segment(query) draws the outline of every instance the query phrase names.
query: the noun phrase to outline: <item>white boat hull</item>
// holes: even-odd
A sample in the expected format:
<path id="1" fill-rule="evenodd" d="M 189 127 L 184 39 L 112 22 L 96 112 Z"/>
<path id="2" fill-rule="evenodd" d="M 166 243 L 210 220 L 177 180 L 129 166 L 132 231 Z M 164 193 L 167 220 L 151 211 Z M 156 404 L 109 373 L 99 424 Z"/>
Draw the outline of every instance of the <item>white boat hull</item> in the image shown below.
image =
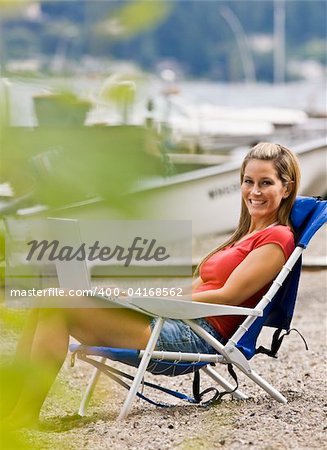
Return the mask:
<path id="1" fill-rule="evenodd" d="M 141 216 L 157 220 L 164 219 L 192 220 L 192 235 L 197 236 L 212 233 L 224 233 L 233 230 L 237 225 L 240 209 L 239 163 L 233 163 L 198 170 L 185 174 L 174 176 L 167 181 L 158 183 L 142 192 Z M 327 191 L 327 176 L 326 172 L 327 150 L 327 144 L 326 139 L 319 139 L 300 146 L 294 149 L 298 155 L 302 171 L 300 194 L 305 195 L 324 195 Z"/>
<path id="2" fill-rule="evenodd" d="M 131 196 L 130 203 L 134 205 L 137 215 L 132 219 L 167 220 L 192 220 L 192 233 L 194 237 L 215 233 L 219 234 L 231 232 L 237 225 L 241 203 L 239 173 L 240 162 L 233 162 L 173 176 L 163 180 L 156 180 L 149 182 Z M 327 193 L 327 176 L 326 172 L 327 146 L 326 139 L 319 139 L 294 148 L 299 158 L 302 171 L 300 194 L 305 195 L 323 195 Z M 67 217 L 113 219 L 123 219 L 117 213 L 109 210 L 108 206 L 99 201 L 88 201 L 61 211 Z"/>

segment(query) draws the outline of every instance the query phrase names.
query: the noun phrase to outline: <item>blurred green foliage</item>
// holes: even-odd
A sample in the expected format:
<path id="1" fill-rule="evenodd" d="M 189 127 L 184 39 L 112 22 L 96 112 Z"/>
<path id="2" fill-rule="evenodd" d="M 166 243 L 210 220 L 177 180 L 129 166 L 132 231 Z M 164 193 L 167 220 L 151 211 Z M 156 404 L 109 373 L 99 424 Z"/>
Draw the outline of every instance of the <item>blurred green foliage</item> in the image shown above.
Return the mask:
<path id="1" fill-rule="evenodd" d="M 129 119 L 129 111 L 132 107 L 135 101 L 136 93 L 136 88 L 140 77 L 131 75 L 119 74 L 113 74 L 105 80 L 100 92 L 100 98 L 105 102 L 112 103 L 116 106 L 120 113 L 121 119 L 123 123 L 128 123 Z"/>
<path id="2" fill-rule="evenodd" d="M 129 205 L 124 196 L 142 177 L 157 175 L 161 172 L 161 164 L 159 156 L 148 153 L 155 147 L 151 146 L 155 138 L 149 131 L 142 127 L 126 126 L 68 127 L 56 125 L 52 127 L 39 127 L 34 129 L 20 128 L 6 128 L 3 141 L 2 163 L 0 177 L 5 180 L 10 182 L 17 196 L 30 194 L 36 204 L 44 204 L 51 207 L 57 207 L 99 196 L 110 204 L 113 209 L 123 210 Z"/>
<path id="3" fill-rule="evenodd" d="M 1 14 L 4 14 L 17 16 L 20 10 L 33 1 L 34 0 L 0 0 L 0 6 Z"/>
<path id="4" fill-rule="evenodd" d="M 160 0 L 136 0 L 133 2 L 127 3 L 113 11 L 110 11 L 110 13 L 106 19 L 97 24 L 96 30 L 99 34 L 112 36 L 120 38 L 129 38 L 138 34 L 145 30 L 147 30 L 156 26 L 166 18 L 173 8 L 173 2 L 169 2 Z"/>
<path id="5" fill-rule="evenodd" d="M 142 126 L 126 125 L 128 109 L 133 103 L 135 98 L 134 80 L 126 78 L 111 85 L 104 93 L 104 100 L 114 104 L 120 109 L 122 117 L 122 125 L 84 127 L 85 116 L 90 107 L 89 103 L 79 99 L 70 92 L 57 91 L 52 95 L 35 98 L 39 126 L 33 128 L 11 127 L 9 121 L 8 94 L 5 84 L 0 83 L 0 183 L 9 182 L 14 192 L 13 204 L 20 197 L 28 198 L 28 205 L 44 204 L 49 210 L 96 197 L 101 197 L 110 208 L 123 212 L 127 215 L 133 213 L 134 206 L 126 195 L 144 178 L 160 175 L 163 171 L 161 156 L 158 146 L 158 137 L 152 130 Z M 31 392 L 43 383 L 47 383 L 48 368 L 25 361 L 16 361 L 12 364 L 8 364 L 14 354 L 17 336 L 25 324 L 26 312 L 7 309 L 4 303 L 3 290 L 0 290 L 0 325 L 2 332 L 0 343 L 0 447 L 6 450 L 36 450 L 43 447 L 39 440 L 32 434 L 26 440 L 22 434 L 17 434 L 2 420 L 15 403 L 19 392 L 19 386 L 24 383 L 26 375 L 33 381 Z M 161 2 L 136 1 L 122 6 L 120 16 L 126 35 L 134 35 L 152 25 L 167 13 L 170 6 Z M 0 1 L 0 14 L 4 17 L 18 18 L 22 9 L 29 1 Z M 23 32 L 15 42 L 14 51 L 26 39 L 33 45 L 31 32 Z M 0 228 L 0 259 L 4 257 L 3 223 Z M 59 394 L 64 399 L 71 400 L 70 393 L 64 387 Z M 65 444 L 61 442 L 60 447 L 65 449 Z M 15 214 L 14 207 L 10 213 Z"/>
<path id="6" fill-rule="evenodd" d="M 14 424 L 6 421 L 6 417 L 13 407 L 28 374 L 35 389 L 43 383 L 47 383 L 47 379 L 50 374 L 47 367 L 39 363 L 35 363 L 25 360 L 13 360 L 15 349 L 15 343 L 26 322 L 29 311 L 21 309 L 9 310 L 2 305 L 3 299 L 0 290 L 0 326 L 2 338 L 0 342 L 0 448 L 4 450 L 40 450 L 46 448 L 59 448 L 57 433 L 81 426 L 93 419 L 88 418 L 82 419 L 75 414 L 71 414 L 67 417 L 58 417 L 58 409 L 70 413 L 78 408 L 80 385 L 73 386 L 62 377 L 57 381 L 51 390 L 51 400 L 47 401 L 40 422 L 30 429 L 15 430 Z M 80 448 L 78 441 L 74 442 L 70 439 L 60 436 L 60 449 Z"/>
<path id="7" fill-rule="evenodd" d="M 22 381 L 24 374 L 28 368 L 28 364 L 23 363 L 11 364 L 7 362 L 11 360 L 14 349 L 14 334 L 21 330 L 26 317 L 26 312 L 18 311 L 10 311 L 3 306 L 2 292 L 0 290 L 0 327 L 1 331 L 0 352 L 0 448 L 6 450 L 37 450 L 39 447 L 36 441 L 30 444 L 4 421 L 6 415 L 11 408 L 13 403 L 16 399 L 18 387 Z"/>
<path id="8" fill-rule="evenodd" d="M 122 124 L 114 126 L 99 125 L 87 127 L 83 125 L 91 105 L 88 101 L 79 98 L 68 90 L 35 97 L 35 109 L 39 125 L 35 128 L 12 127 L 8 125 L 8 105 L 3 101 L 0 105 L 1 116 L 0 131 L 0 181 L 10 182 L 16 197 L 29 196 L 29 205 L 42 204 L 49 208 L 62 206 L 81 201 L 99 197 L 112 209 L 125 212 L 133 210 L 133 204 L 124 197 L 142 179 L 164 174 L 164 167 L 159 147 L 159 138 L 152 129 L 142 126 L 125 125 L 128 118 L 128 112 L 134 101 L 135 96 L 136 82 L 131 77 L 111 76 L 101 92 L 101 100 L 113 105 L 120 112 Z"/>
<path id="9" fill-rule="evenodd" d="M 84 123 L 86 115 L 91 106 L 90 102 L 78 98 L 73 93 L 69 92 L 60 92 L 53 94 L 34 96 L 34 104 L 39 126 L 82 126 Z"/>
<path id="10" fill-rule="evenodd" d="M 19 395 L 20 389 L 24 382 L 27 374 L 32 381 L 31 388 L 38 389 L 44 382 L 47 386 L 49 373 L 46 366 L 25 361 L 15 361 L 15 363 L 9 364 L 0 364 L 0 371 L 0 448 L 4 450 L 40 450 L 44 448 L 42 444 L 42 435 L 39 434 L 38 429 L 43 429 L 51 428 L 51 420 L 40 422 L 34 429 L 26 430 L 15 430 L 14 424 L 5 421 L 6 416 L 12 409 Z M 64 405 L 66 396 L 71 399 L 68 387 L 61 385 L 60 389 L 56 388 L 56 399 Z M 64 439 L 60 448 L 66 448 Z M 56 431 L 61 431 L 59 426 Z"/>
<path id="11" fill-rule="evenodd" d="M 115 104 L 118 104 L 122 102 L 127 102 L 132 103 L 135 101 L 136 85 L 141 77 L 137 75 L 128 74 L 120 73 L 115 73 L 111 75 L 104 81 L 100 90 L 100 98 L 105 101 L 112 102 Z"/>

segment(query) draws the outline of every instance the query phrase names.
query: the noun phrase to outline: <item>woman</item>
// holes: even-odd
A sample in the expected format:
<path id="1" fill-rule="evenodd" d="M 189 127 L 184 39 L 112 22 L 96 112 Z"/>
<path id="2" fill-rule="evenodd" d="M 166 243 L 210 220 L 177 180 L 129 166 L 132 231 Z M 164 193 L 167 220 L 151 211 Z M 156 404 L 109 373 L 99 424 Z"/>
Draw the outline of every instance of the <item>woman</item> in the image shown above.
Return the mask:
<path id="1" fill-rule="evenodd" d="M 300 180 L 300 172 L 297 159 L 291 150 L 279 145 L 268 143 L 260 143 L 253 148 L 244 159 L 241 170 L 242 209 L 238 228 L 229 240 L 211 252 L 201 263 L 197 271 L 198 275 L 192 286 L 192 301 L 245 306 L 251 307 L 255 306 L 294 249 L 294 239 L 289 220 L 290 212 L 297 193 Z M 37 389 L 32 389 L 33 383 L 27 376 L 16 405 L 7 420 L 17 426 L 28 425 L 36 420 L 45 398 L 66 356 L 70 334 L 84 344 L 93 345 L 144 349 L 150 336 L 154 320 L 135 311 L 120 309 L 92 308 L 92 299 L 86 299 L 91 308 L 34 310 L 28 324 L 20 340 L 17 351 L 17 357 L 44 364 L 50 373 L 46 383 Z M 214 352 L 213 348 L 205 341 L 200 338 L 183 322 L 176 320 L 167 320 L 159 337 L 157 345 L 158 350 L 185 351 L 207 353 Z M 197 320 L 205 329 L 215 337 L 223 342 L 231 336 L 242 319 L 236 316 L 223 316 Z"/>

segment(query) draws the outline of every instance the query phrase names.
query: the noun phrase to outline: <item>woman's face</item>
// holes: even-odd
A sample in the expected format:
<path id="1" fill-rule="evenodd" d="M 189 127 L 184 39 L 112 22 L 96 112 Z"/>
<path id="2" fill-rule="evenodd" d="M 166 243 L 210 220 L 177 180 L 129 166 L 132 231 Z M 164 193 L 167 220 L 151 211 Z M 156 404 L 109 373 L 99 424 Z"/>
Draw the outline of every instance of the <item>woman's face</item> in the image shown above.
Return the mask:
<path id="1" fill-rule="evenodd" d="M 287 185 L 284 185 L 278 176 L 273 162 L 264 160 L 252 159 L 247 164 L 245 168 L 241 189 L 244 202 L 248 209 L 249 213 L 253 219 L 272 221 L 276 220 L 278 211 L 282 200 L 288 196 Z"/>

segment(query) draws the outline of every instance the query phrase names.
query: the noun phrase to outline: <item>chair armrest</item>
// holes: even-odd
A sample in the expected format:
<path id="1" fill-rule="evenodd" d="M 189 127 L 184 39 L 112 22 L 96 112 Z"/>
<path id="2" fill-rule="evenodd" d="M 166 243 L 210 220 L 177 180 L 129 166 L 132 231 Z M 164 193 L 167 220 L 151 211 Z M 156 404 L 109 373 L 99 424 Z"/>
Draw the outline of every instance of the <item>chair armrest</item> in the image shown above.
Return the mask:
<path id="1" fill-rule="evenodd" d="M 263 314 L 262 310 L 235 306 L 206 303 L 195 302 L 166 297 L 130 297 L 123 300 L 127 307 L 138 310 L 143 313 L 152 316 L 158 316 L 166 318 L 179 319 L 193 319 L 211 316 L 231 315 L 254 316 L 262 316 Z"/>

